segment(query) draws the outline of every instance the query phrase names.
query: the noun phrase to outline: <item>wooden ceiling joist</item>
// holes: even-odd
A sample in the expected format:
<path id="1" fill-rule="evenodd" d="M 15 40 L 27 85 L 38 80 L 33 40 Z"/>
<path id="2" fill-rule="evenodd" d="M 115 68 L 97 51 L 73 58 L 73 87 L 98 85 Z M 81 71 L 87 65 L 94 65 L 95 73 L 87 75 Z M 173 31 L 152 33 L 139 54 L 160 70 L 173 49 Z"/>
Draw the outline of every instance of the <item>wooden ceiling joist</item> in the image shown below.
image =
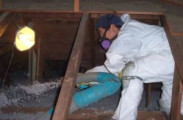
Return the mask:
<path id="1" fill-rule="evenodd" d="M 183 44 L 182 40 L 176 40 L 173 36 L 171 32 L 170 28 L 167 21 L 166 22 L 166 18 L 165 16 L 161 16 L 161 23 L 164 28 L 166 32 L 167 37 L 169 41 L 169 43 L 171 47 L 171 51 L 172 51 L 175 62 L 177 68 L 180 73 L 180 76 L 183 82 L 183 76 L 182 72 L 183 74 L 183 68 L 182 70 L 183 66 L 183 61 L 182 63 L 183 57 L 183 52 L 179 50 L 182 50 L 180 49 Z"/>
<path id="2" fill-rule="evenodd" d="M 0 0 L 0 8 L 2 8 L 2 0 Z"/>
<path id="3" fill-rule="evenodd" d="M 173 35 L 167 21 L 165 16 L 161 16 L 161 23 L 165 30 L 169 43 L 174 59 L 175 63 L 174 78 L 173 82 L 172 97 L 171 107 L 170 116 L 170 120 L 181 120 L 181 105 L 182 97 L 183 87 L 182 89 L 183 83 L 183 66 L 182 68 L 183 62 L 182 64 L 183 58 L 183 50 L 181 49 L 183 45 L 182 37 L 177 38 L 177 36 L 173 36 Z"/>
<path id="4" fill-rule="evenodd" d="M 7 12 L 3 12 L 0 16 L 0 39 L 6 31 L 9 25 L 12 21 L 12 19 L 13 15 L 11 13 Z M 0 55 L 4 54 L 11 50 L 12 46 L 13 45 L 5 45 L 7 46 L 2 46 L 4 47 L 0 48 Z"/>
<path id="5" fill-rule="evenodd" d="M 182 1 L 170 0 L 160 0 L 160 1 L 170 4 L 181 7 L 183 7 L 183 5 Z"/>
<path id="6" fill-rule="evenodd" d="M 72 97 L 74 89 L 75 83 L 75 81 L 79 67 L 80 61 L 81 61 L 81 57 L 83 49 L 84 42 L 86 38 L 86 33 L 89 23 L 89 14 L 83 14 L 82 19 L 81 19 L 77 35 L 75 41 L 70 58 L 67 68 L 66 72 L 62 85 L 58 100 L 57 101 L 57 102 L 54 114 L 52 119 L 55 120 L 66 120 L 68 116 L 70 104 L 71 104 Z"/>
<path id="7" fill-rule="evenodd" d="M 34 12 L 36 13 L 32 12 L 29 12 L 24 14 L 24 12 L 22 12 L 23 16 L 25 17 L 29 17 L 34 18 L 32 17 L 41 18 L 56 18 L 54 17 L 60 18 L 58 17 L 67 18 L 72 18 L 70 17 L 75 18 L 80 18 L 82 15 L 82 13 L 80 13 L 76 14 L 72 12 L 67 13 L 63 12 L 63 13 L 58 12 L 60 13 L 55 12 L 51 13 L 53 12 L 47 12 L 49 13 L 45 12 L 46 13 L 39 11 L 41 12 Z"/>
<path id="8" fill-rule="evenodd" d="M 74 0 L 74 10 L 75 12 L 79 12 L 80 10 L 80 0 Z"/>
<path id="9" fill-rule="evenodd" d="M 172 94 L 173 92 L 172 97 L 171 107 L 170 116 L 170 120 L 181 120 L 181 108 L 182 94 L 183 88 L 179 72 L 177 68 L 177 66 L 175 66 L 174 76 L 173 87 L 172 92 L 173 90 Z"/>
<path id="10" fill-rule="evenodd" d="M 0 16 L 0 37 L 2 37 L 2 36 L 5 32 L 12 20 L 12 14 L 11 14 L 8 12 L 3 12 Z"/>

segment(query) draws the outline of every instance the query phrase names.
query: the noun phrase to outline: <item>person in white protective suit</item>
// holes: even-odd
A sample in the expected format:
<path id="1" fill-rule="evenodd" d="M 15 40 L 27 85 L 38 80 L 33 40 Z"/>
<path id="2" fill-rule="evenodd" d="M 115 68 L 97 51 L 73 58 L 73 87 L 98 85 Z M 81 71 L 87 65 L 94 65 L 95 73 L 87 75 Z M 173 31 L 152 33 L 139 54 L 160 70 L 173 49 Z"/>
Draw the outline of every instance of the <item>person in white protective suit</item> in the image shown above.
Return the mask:
<path id="1" fill-rule="evenodd" d="M 137 115 L 137 109 L 142 96 L 143 90 L 143 83 L 147 83 L 162 82 L 162 93 L 161 98 L 159 102 L 162 109 L 164 109 L 169 114 L 171 103 L 172 88 L 174 69 L 174 61 L 164 29 L 160 26 L 150 25 L 131 19 L 129 15 L 127 14 L 122 15 L 121 18 L 115 15 L 109 14 L 104 15 L 97 21 L 96 28 L 101 39 L 100 40 L 102 46 L 106 51 L 106 60 L 104 63 L 104 65 L 95 67 L 87 72 L 109 72 L 114 74 L 117 76 L 122 72 L 124 76 L 136 76 L 134 77 L 126 77 L 131 79 L 122 80 L 123 84 L 123 88 L 119 104 L 112 118 L 116 120 L 135 120 Z"/>

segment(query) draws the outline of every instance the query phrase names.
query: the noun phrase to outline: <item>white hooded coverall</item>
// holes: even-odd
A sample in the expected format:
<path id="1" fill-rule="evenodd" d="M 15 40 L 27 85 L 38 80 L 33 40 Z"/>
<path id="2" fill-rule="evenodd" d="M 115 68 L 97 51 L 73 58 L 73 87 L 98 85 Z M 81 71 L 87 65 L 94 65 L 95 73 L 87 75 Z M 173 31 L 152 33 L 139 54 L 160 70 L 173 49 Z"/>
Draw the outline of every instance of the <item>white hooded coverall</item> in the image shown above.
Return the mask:
<path id="1" fill-rule="evenodd" d="M 106 60 L 104 65 L 96 67 L 86 72 L 109 72 L 114 74 L 118 77 L 118 73 L 122 71 L 125 67 L 127 63 L 132 62 L 133 64 L 128 71 L 128 76 L 137 76 L 143 79 L 142 80 L 136 79 L 130 80 L 128 87 L 124 88 L 121 93 L 121 96 L 119 104 L 113 116 L 114 119 L 119 120 L 135 120 L 137 115 L 137 110 L 143 91 L 143 83 L 163 82 L 162 92 L 163 90 L 162 95 L 160 101 L 161 106 L 169 113 L 171 103 L 172 85 L 174 69 L 174 61 L 172 55 L 167 38 L 165 32 L 163 28 L 159 26 L 145 24 L 132 19 L 130 17 L 128 14 L 125 14 L 120 17 L 124 23 L 120 30 L 116 39 L 114 40 L 109 49 L 106 53 Z"/>

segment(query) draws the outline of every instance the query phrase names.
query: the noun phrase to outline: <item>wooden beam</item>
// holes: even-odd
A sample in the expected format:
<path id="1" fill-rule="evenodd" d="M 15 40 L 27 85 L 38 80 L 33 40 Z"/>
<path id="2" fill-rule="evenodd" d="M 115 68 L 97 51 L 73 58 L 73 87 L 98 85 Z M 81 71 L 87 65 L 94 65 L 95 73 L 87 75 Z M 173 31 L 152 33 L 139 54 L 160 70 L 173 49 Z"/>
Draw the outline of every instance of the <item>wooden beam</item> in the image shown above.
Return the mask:
<path id="1" fill-rule="evenodd" d="M 36 40 L 38 41 L 37 45 L 38 43 L 38 47 L 36 48 L 38 48 L 37 53 L 37 58 L 36 62 L 37 60 L 36 71 L 36 80 L 40 81 L 41 83 L 42 81 L 42 74 L 44 62 L 44 57 L 45 59 L 44 52 L 42 50 L 42 40 L 40 39 Z"/>
<path id="2" fill-rule="evenodd" d="M 77 13 L 77 14 L 72 12 L 68 13 L 60 12 L 47 12 L 49 13 L 45 12 L 23 12 L 23 17 L 28 17 L 35 18 L 33 17 L 40 18 L 55 18 L 53 17 L 60 18 L 58 17 L 65 18 L 80 18 L 82 15 L 82 13 Z"/>
<path id="3" fill-rule="evenodd" d="M 80 10 L 80 0 L 74 0 L 74 12 L 79 12 Z"/>
<path id="4" fill-rule="evenodd" d="M 160 0 L 160 1 L 170 4 L 181 7 L 183 7 L 183 3 L 179 2 L 181 3 L 169 0 Z"/>
<path id="5" fill-rule="evenodd" d="M 170 120 L 181 120 L 181 113 L 180 115 L 181 109 L 182 93 L 183 87 L 182 89 L 182 84 L 179 72 L 178 71 L 177 67 L 175 67 L 174 78 L 173 84 L 172 97 L 171 107 L 170 116 Z"/>
<path id="6" fill-rule="evenodd" d="M 156 18 L 154 19 L 160 19 L 157 17 L 165 14 L 161 12 L 145 12 L 131 11 L 89 11 L 87 12 L 91 14 L 91 18 L 98 18 L 100 15 L 105 14 L 115 14 L 119 15 L 124 14 L 130 14 L 131 16 L 135 16 L 139 17 L 139 16 L 142 18 L 146 19 L 146 17 L 153 16 L 154 16 L 152 19 Z M 85 10 L 84 12 L 86 12 Z M 143 17 L 141 17 L 142 15 Z M 152 18 L 148 18 L 150 19 Z"/>
<path id="7" fill-rule="evenodd" d="M 28 114 L 33 114 L 39 112 L 46 112 L 51 108 L 45 107 L 32 107 L 34 106 L 28 107 L 17 107 L 13 106 L 15 107 L 8 106 L 8 108 L 6 105 L 5 107 L 1 107 L 1 111 L 5 114 L 17 113 Z"/>
<path id="8" fill-rule="evenodd" d="M 82 109 L 80 110 L 79 110 L 70 115 L 69 116 L 68 120 L 111 120 L 112 115 L 114 115 L 114 111 L 110 110 L 111 111 L 98 110 L 94 109 L 96 110 L 88 109 Z M 138 114 L 136 120 L 167 120 L 164 115 L 163 112 L 158 111 L 154 111 L 150 110 L 152 111 L 138 111 Z"/>
<path id="9" fill-rule="evenodd" d="M 4 34 L 12 20 L 12 16 L 9 12 L 5 12 L 1 14 L 0 19 L 0 36 L 1 38 L 3 34 Z"/>
<path id="10" fill-rule="evenodd" d="M 35 83 L 36 77 L 36 54 L 34 48 L 31 48 L 29 51 L 29 62 L 28 71 L 29 75 L 28 73 L 29 77 L 29 79 L 33 85 L 34 81 Z"/>
<path id="11" fill-rule="evenodd" d="M 162 17 L 161 15 L 161 20 L 162 22 L 161 23 L 165 22 L 164 23 L 163 25 L 167 25 L 165 26 L 168 30 L 168 32 L 169 30 L 172 36 L 183 37 L 183 32 L 180 31 L 183 30 L 183 29 L 180 28 L 182 27 L 175 27 L 172 25 L 174 24 L 170 22 L 168 23 L 167 19 L 166 21 L 166 17 L 164 14 Z M 172 28 L 174 27 L 174 31 Z M 176 30 L 176 31 L 175 32 L 175 30 Z"/>
<path id="12" fill-rule="evenodd" d="M 94 19 L 91 18 L 90 26 L 89 31 L 90 29 L 89 33 L 90 31 L 89 35 L 90 33 L 90 40 L 89 38 L 90 42 L 90 53 L 91 57 L 90 62 L 91 60 L 91 66 L 93 67 L 97 66 L 94 64 L 96 63 L 95 59 L 96 61 L 96 57 L 95 52 L 96 54 L 95 49 L 95 30 Z"/>
<path id="13" fill-rule="evenodd" d="M 2 0 L 0 0 L 0 8 L 2 8 Z"/>
<path id="14" fill-rule="evenodd" d="M 171 33 L 170 28 L 166 20 L 166 18 L 165 16 L 161 16 L 161 23 L 164 28 L 166 32 L 166 34 L 168 38 L 169 44 L 174 58 L 175 64 L 174 78 L 173 85 L 172 98 L 171 109 L 171 113 L 170 119 L 173 120 L 181 120 L 180 112 L 181 106 L 182 93 L 183 73 L 183 52 L 182 48 L 183 44 L 183 38 L 179 37 L 180 39 L 176 38 L 178 37 L 173 37 Z"/>
<path id="15" fill-rule="evenodd" d="M 170 31 L 170 28 L 166 20 L 166 17 L 165 16 L 161 16 L 161 23 L 165 30 L 169 43 L 175 62 L 176 67 L 177 66 L 178 71 L 180 74 L 181 79 L 183 82 L 183 52 L 182 48 L 183 44 L 183 38 L 181 37 L 173 37 Z"/>
<path id="16" fill-rule="evenodd" d="M 5 9 L 7 10 L 0 9 L 0 12 L 4 12 L 7 11 L 5 12 L 16 13 L 23 13 L 25 15 L 32 16 L 37 15 L 35 16 L 39 17 L 38 15 L 46 17 L 56 17 L 54 16 L 59 17 L 59 16 L 64 17 L 68 17 L 72 16 L 72 17 L 76 16 L 74 17 L 79 17 L 84 13 L 92 14 L 91 15 L 91 16 L 99 14 L 105 14 L 109 13 L 114 14 L 124 14 L 139 15 L 158 15 L 156 16 L 162 15 L 166 15 L 162 12 L 151 12 L 135 11 L 113 11 L 109 10 L 101 11 L 81 11 L 77 12 L 77 15 L 76 12 L 72 11 L 58 11 L 42 10 L 23 10 L 9 9 Z M 80 16 L 78 16 L 79 14 Z"/>
<path id="17" fill-rule="evenodd" d="M 32 10 L 12 10 L 10 9 L 5 11 L 13 13 L 21 13 L 23 17 L 28 17 L 35 18 L 33 17 L 40 18 L 52 18 L 57 17 L 57 18 L 61 17 L 68 18 L 73 18 L 75 17 L 80 18 L 83 13 L 87 13 L 91 15 L 91 18 L 97 18 L 103 14 L 115 14 L 119 15 L 124 14 L 130 14 L 132 18 L 137 19 L 148 19 L 159 20 L 159 16 L 164 15 L 164 13 L 160 12 L 146 12 L 130 11 L 106 11 L 108 10 L 102 11 L 78 11 L 77 13 L 74 11 L 47 11 L 43 10 L 45 11 L 37 10 L 38 11 Z M 4 12 L 5 10 L 0 10 L 0 12 Z"/>
<path id="18" fill-rule="evenodd" d="M 146 86 L 146 98 L 145 107 L 148 107 L 149 104 L 151 99 L 151 94 L 152 84 L 151 83 L 147 83 Z"/>
<path id="19" fill-rule="evenodd" d="M 18 9 L 0 9 L 0 12 L 4 12 L 7 11 L 5 12 L 16 13 L 26 13 L 30 14 L 28 13 L 42 14 L 47 13 L 49 18 L 50 15 L 58 14 L 62 15 L 63 14 L 72 14 L 76 13 L 72 10 L 68 11 L 70 10 L 64 10 L 66 11 L 62 10 L 64 11 L 56 10 L 32 10 Z M 84 12 L 79 12 L 81 14 Z"/>
<path id="20" fill-rule="evenodd" d="M 29 60 L 28 71 L 29 79 L 33 85 L 34 81 L 35 83 L 36 77 L 36 53 L 34 49 L 34 48 L 33 46 L 30 50 L 29 48 Z M 27 24 L 27 26 L 30 26 L 28 27 L 33 28 L 33 22 L 29 21 Z M 25 20 L 24 23 L 26 23 Z"/>
<path id="21" fill-rule="evenodd" d="M 54 114 L 52 120 L 66 120 L 68 116 L 70 104 L 71 104 L 72 97 L 74 89 L 75 83 L 75 82 L 77 75 L 81 59 L 81 57 L 83 49 L 84 42 L 86 38 L 86 34 L 85 34 L 88 29 L 89 21 L 89 14 L 83 14 L 79 27 L 79 28 L 74 44 L 72 51 L 67 68 L 65 77 L 64 78 L 61 89 L 57 102 Z"/>

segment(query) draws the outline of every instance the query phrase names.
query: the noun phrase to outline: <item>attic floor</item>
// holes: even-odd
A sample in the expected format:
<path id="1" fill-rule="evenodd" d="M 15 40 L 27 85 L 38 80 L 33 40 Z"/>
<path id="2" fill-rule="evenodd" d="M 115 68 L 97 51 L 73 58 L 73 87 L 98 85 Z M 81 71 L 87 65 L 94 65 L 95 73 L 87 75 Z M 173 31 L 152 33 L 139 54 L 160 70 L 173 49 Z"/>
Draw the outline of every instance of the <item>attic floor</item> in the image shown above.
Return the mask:
<path id="1" fill-rule="evenodd" d="M 27 85 L 28 78 L 26 76 L 24 72 L 13 74 L 12 75 L 13 81 L 17 81 L 12 83 L 10 87 L 11 88 L 6 88 L 6 87 L 0 91 L 0 108 L 1 106 L 0 113 L 0 119 L 4 119 L 25 120 L 25 119 L 32 120 L 36 120 L 40 116 L 46 112 L 53 106 L 55 105 L 55 101 L 57 100 L 57 96 L 60 89 L 60 84 L 61 82 L 59 78 L 55 78 L 45 83 L 38 83 L 31 85 Z M 77 111 L 69 116 L 69 120 L 77 120 L 81 119 L 86 120 L 110 120 L 110 119 L 116 108 L 117 107 L 120 96 L 120 90 L 114 94 L 99 101 L 90 105 L 84 109 Z M 160 96 L 160 91 L 156 91 L 158 90 L 152 92 L 151 102 L 147 108 L 145 106 L 145 102 L 146 98 L 144 93 L 138 109 L 144 112 L 140 112 L 139 115 L 138 119 L 141 120 L 149 120 L 153 117 L 154 120 L 162 120 L 164 119 L 159 119 L 157 116 L 163 117 L 161 113 L 156 111 L 160 111 L 158 104 L 158 100 Z M 141 118 L 142 116 L 146 116 L 145 118 Z M 147 113 L 145 111 L 152 111 Z"/>

